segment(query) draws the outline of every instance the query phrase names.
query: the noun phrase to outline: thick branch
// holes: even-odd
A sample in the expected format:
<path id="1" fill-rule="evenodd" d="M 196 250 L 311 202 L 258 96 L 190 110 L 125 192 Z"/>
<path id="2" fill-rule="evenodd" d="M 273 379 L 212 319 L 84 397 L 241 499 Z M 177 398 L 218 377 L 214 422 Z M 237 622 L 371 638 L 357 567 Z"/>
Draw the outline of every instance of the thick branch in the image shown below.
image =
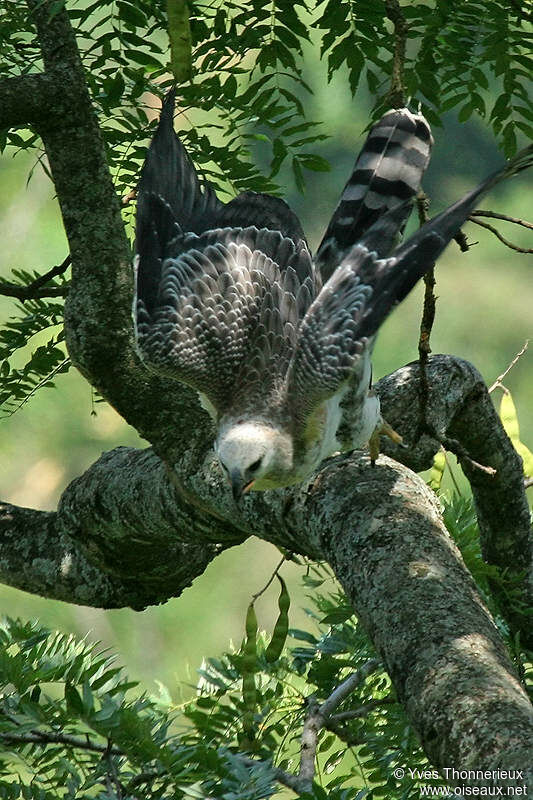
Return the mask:
<path id="1" fill-rule="evenodd" d="M 521 582 L 523 600 L 527 608 L 533 607 L 533 545 L 528 504 L 524 489 L 522 462 L 511 443 L 494 408 L 482 377 L 470 363 L 449 356 L 439 355 L 429 359 L 427 369 L 429 391 L 426 412 L 423 418 L 419 398 L 420 367 L 414 363 L 381 380 L 376 387 L 381 398 L 384 416 L 411 446 L 407 452 L 389 442 L 384 443 L 384 450 L 417 471 L 429 468 L 441 441 L 458 441 L 461 447 L 457 455 L 462 468 L 471 484 L 477 512 L 484 558 Z M 510 604 L 502 593 L 503 611 L 522 635 L 524 641 L 532 643 L 530 623 L 515 613 L 515 603 Z M 494 475 L 475 467 L 473 461 L 497 471 Z M 420 429 L 424 431 L 419 439 L 417 434 Z"/>
<path id="2" fill-rule="evenodd" d="M 380 480 L 372 481 L 362 462 L 349 464 L 338 461 L 322 472 L 320 492 L 313 493 L 307 505 L 308 520 L 320 519 L 324 551 L 379 652 L 394 683 L 398 696 L 416 729 L 432 763 L 441 767 L 452 764 L 480 768 L 521 768 L 532 763 L 533 709 L 513 670 L 499 635 L 440 519 L 438 506 L 431 493 L 414 475 L 398 471 L 390 462 L 381 464 Z"/>
<path id="3" fill-rule="evenodd" d="M 139 589 L 142 601 L 136 605 L 159 601 L 177 593 L 203 569 L 214 553 L 191 559 L 177 550 L 172 560 L 167 557 L 179 537 L 189 539 L 186 531 L 191 530 L 195 545 L 208 541 L 233 544 L 252 532 L 299 553 L 318 558 L 323 556 L 320 541 L 301 526 L 306 514 L 305 486 L 300 490 L 251 494 L 236 508 L 210 449 L 201 462 L 201 454 L 183 453 L 170 472 L 150 450 L 142 452 L 123 448 L 103 456 L 91 469 L 64 492 L 59 511 L 64 532 L 91 547 L 96 564 L 122 578 L 137 574 L 139 562 L 145 567 Z M 505 433 L 479 373 L 466 362 L 447 356 L 433 356 L 428 360 L 429 401 L 424 433 L 420 439 L 415 438 L 420 427 L 419 366 L 412 363 L 377 384 L 385 416 L 411 446 L 405 450 L 383 441 L 384 449 L 417 471 L 429 467 L 442 438 L 457 439 L 472 459 L 497 470 L 493 477 L 473 467 L 467 458 L 462 463 L 472 483 L 479 517 L 483 551 L 487 560 L 519 578 L 521 572 L 527 572 L 522 594 L 530 606 L 532 551 L 528 506 L 524 490 L 521 462 Z M 526 640 L 531 632 L 520 617 L 514 621 Z M 178 581 L 173 571 L 185 558 Z M 124 554 L 124 541 L 129 541 L 129 552 Z M 3 580 L 13 582 L 6 574 Z M 314 480 L 320 483 L 321 473 Z"/>
<path id="4" fill-rule="evenodd" d="M 57 514 L 33 510 L 0 503 L 0 580 L 4 583 L 32 593 L 79 604 L 100 605 L 107 607 L 121 607 L 129 604 L 130 598 L 112 578 L 88 559 L 79 546 L 59 526 Z"/>
<path id="5" fill-rule="evenodd" d="M 532 762 L 533 724 L 531 707 L 518 682 L 499 635 L 441 521 L 435 496 L 415 474 L 382 456 L 373 470 L 366 455 L 331 459 L 314 479 L 297 489 L 248 494 L 238 509 L 210 454 L 197 474 L 190 474 L 186 455 L 174 467 L 174 481 L 167 478 L 167 469 L 150 450 L 142 452 L 122 448 L 105 456 L 65 491 L 57 515 L 46 515 L 48 544 L 53 545 L 58 530 L 69 534 L 100 574 L 106 574 L 135 608 L 176 594 L 195 578 L 223 547 L 240 542 L 249 532 L 300 553 L 329 560 L 368 630 L 433 763 L 439 766 L 518 767 Z M 475 414 L 477 375 L 469 365 L 444 356 L 429 360 L 431 404 L 436 420 L 453 420 L 450 426 L 460 439 L 455 414 L 462 396 L 463 413 L 475 415 L 469 426 L 482 424 Z M 415 364 L 390 378 L 390 396 L 380 384 L 384 407 L 397 412 L 408 431 L 416 429 L 416 374 L 411 396 L 404 383 Z M 27 571 L 35 570 L 46 549 L 44 534 L 39 556 L 29 553 Z M 504 506 L 511 515 L 516 498 L 511 486 Z M 438 444 L 426 438 L 421 444 L 426 457 Z M 18 535 L 31 542 L 31 533 L 18 529 L 8 539 L 12 544 Z M 34 576 L 34 591 L 39 591 L 38 576 Z M 484 424 L 490 425 L 484 408 Z M 15 582 L 16 564 L 10 580 Z"/>
<path id="6" fill-rule="evenodd" d="M 40 73 L 6 78 L 0 81 L 0 129 L 8 128 L 41 122 L 58 114 L 63 107 L 64 99 L 61 89 L 54 77 Z"/>
<path id="7" fill-rule="evenodd" d="M 213 519 L 178 495 L 162 463 L 151 450 L 139 451 L 129 448 L 120 448 L 103 456 L 85 475 L 72 483 L 64 493 L 57 513 L 35 511 L 4 504 L 0 505 L 0 581 L 33 593 L 74 603 L 109 608 L 129 606 L 137 610 L 177 595 L 196 577 L 204 572 L 209 562 L 226 547 L 243 540 L 246 536 L 227 523 L 213 524 Z"/>

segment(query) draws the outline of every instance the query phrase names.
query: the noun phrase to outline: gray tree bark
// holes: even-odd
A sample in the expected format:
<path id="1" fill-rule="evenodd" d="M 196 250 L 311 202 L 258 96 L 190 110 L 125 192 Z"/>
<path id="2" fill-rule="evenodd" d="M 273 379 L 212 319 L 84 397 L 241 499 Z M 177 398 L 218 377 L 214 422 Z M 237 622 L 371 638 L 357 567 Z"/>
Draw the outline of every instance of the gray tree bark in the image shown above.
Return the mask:
<path id="1" fill-rule="evenodd" d="M 387 446 L 397 462 L 383 456 L 372 469 L 365 454 L 353 454 L 330 459 L 312 479 L 298 488 L 248 495 L 237 509 L 217 467 L 211 448 L 213 428 L 192 391 L 147 373 L 133 351 L 130 315 L 132 284 L 130 254 L 73 33 L 65 12 L 47 15 L 47 4 L 29 0 L 43 53 L 44 73 L 0 81 L 0 113 L 4 127 L 31 120 L 44 139 L 72 255 L 73 279 L 66 307 L 65 328 L 70 355 L 79 370 L 153 447 L 143 451 L 123 447 L 106 454 L 65 490 L 56 512 L 47 513 L 0 504 L 0 580 L 19 588 L 72 602 L 105 607 L 131 606 L 137 610 L 180 594 L 220 552 L 253 534 L 306 556 L 328 560 L 369 633 L 429 757 L 437 767 L 522 768 L 533 763 L 533 711 L 489 613 L 444 526 L 435 496 L 411 470 L 428 467 L 441 442 L 454 449 L 473 487 L 485 560 L 513 574 L 524 604 L 533 605 L 533 546 L 520 462 L 495 413 L 481 377 L 471 365 L 447 355 L 431 358 L 427 370 L 428 395 L 422 404 L 419 366 L 410 364 L 377 384 L 386 419 L 407 438 L 408 449 Z M 502 604 L 512 626 L 531 642 L 531 628 L 513 606 Z M 29 92 L 32 97 L 26 113 L 21 99 Z M 491 475 L 473 462 L 496 470 Z"/>

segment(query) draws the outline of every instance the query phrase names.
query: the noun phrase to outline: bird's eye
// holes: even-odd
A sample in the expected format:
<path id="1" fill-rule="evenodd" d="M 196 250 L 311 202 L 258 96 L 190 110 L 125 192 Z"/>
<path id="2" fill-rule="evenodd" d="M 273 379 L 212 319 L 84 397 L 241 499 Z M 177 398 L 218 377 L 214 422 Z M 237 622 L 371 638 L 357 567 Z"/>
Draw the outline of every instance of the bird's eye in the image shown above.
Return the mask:
<path id="1" fill-rule="evenodd" d="M 260 458 L 254 462 L 249 466 L 248 471 L 251 473 L 255 473 L 260 467 L 262 463 L 262 459 Z"/>

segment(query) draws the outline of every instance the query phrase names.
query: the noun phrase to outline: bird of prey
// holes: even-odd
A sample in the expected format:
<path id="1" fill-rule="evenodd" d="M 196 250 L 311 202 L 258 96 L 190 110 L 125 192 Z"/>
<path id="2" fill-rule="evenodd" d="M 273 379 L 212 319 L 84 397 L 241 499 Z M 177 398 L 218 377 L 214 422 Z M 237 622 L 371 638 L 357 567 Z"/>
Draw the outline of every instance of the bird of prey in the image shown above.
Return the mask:
<path id="1" fill-rule="evenodd" d="M 174 96 L 171 92 L 164 102 L 159 125 L 147 153 L 138 188 L 136 235 L 134 318 L 136 345 L 147 368 L 195 388 L 216 425 L 215 453 L 237 501 L 247 490 L 267 490 L 303 482 L 332 453 L 370 446 L 372 459 L 376 457 L 381 432 L 400 439 L 381 419 L 379 399 L 371 387 L 371 353 L 377 331 L 393 307 L 402 300 L 443 251 L 483 194 L 500 180 L 524 167 L 529 156 L 519 157 L 418 230 L 403 245 L 398 243 L 430 156 L 432 140 L 427 120 L 405 108 L 388 112 L 372 128 L 314 259 L 298 219 L 283 199 L 247 191 L 224 205 L 208 183 L 202 182 L 173 128 Z"/>

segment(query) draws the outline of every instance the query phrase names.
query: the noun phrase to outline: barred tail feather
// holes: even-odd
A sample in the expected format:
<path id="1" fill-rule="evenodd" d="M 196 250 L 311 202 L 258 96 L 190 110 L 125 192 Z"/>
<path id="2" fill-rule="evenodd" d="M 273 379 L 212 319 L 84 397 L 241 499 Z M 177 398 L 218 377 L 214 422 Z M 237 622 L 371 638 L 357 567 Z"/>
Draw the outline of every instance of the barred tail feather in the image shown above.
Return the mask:
<path id="1" fill-rule="evenodd" d="M 402 245 L 396 249 L 390 258 L 378 261 L 373 271 L 374 277 L 374 294 L 358 331 L 360 336 L 372 336 L 378 329 L 392 308 L 404 299 L 417 282 L 434 263 L 460 229 L 478 203 L 480 199 L 499 183 L 533 165 L 533 144 L 521 151 L 501 169 L 494 173 L 461 199 L 426 223 Z"/>
<path id="2" fill-rule="evenodd" d="M 433 142 L 429 126 L 423 116 L 413 114 L 406 108 L 387 112 L 371 130 L 357 161 L 317 253 L 316 260 L 324 280 L 328 279 L 342 259 L 343 255 L 367 233 L 385 213 L 397 206 L 401 206 L 401 212 L 395 216 L 394 225 L 391 225 L 391 216 L 387 218 L 387 224 L 376 238 L 378 245 L 378 255 L 385 256 L 396 243 L 403 230 L 411 209 L 410 201 L 418 192 L 423 174 L 429 162 L 431 147 Z"/>

